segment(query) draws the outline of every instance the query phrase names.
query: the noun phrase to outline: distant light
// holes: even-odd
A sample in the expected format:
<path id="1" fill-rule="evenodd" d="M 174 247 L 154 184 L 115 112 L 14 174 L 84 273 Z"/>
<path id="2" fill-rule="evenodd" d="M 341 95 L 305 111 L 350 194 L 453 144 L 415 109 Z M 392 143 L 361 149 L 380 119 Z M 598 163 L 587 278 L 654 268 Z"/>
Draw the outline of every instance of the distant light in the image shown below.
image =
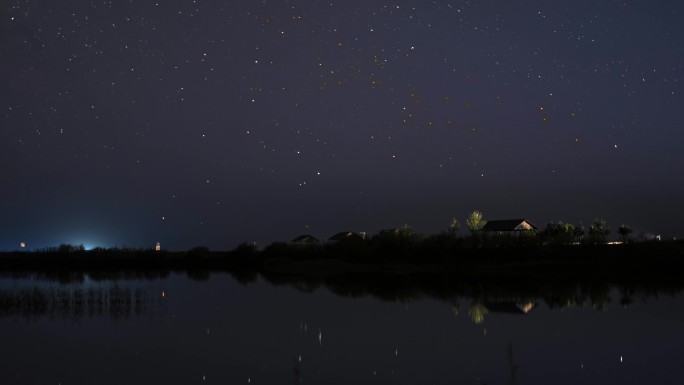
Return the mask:
<path id="1" fill-rule="evenodd" d="M 21 247 L 19 248 L 26 248 L 26 243 L 24 242 L 20 242 L 19 246 Z"/>
<path id="2" fill-rule="evenodd" d="M 154 249 L 156 250 L 154 251 L 160 251 L 161 249 L 160 243 L 158 242 L 157 242 Z"/>

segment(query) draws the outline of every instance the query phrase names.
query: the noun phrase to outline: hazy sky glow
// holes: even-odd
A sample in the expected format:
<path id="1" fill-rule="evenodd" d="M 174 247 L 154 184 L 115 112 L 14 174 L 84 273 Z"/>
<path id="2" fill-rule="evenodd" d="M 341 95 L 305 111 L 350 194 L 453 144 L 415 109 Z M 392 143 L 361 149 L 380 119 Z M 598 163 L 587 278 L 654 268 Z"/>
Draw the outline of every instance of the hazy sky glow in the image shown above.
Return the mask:
<path id="1" fill-rule="evenodd" d="M 0 249 L 15 249 L 21 240 L 35 248 L 67 242 L 107 246 L 151 247 L 158 241 L 171 250 L 201 245 L 226 250 L 243 241 L 271 242 L 309 233 L 323 239 L 341 230 L 375 231 L 407 224 L 428 235 L 445 229 L 454 215 L 463 223 L 467 212 L 481 209 L 486 219 L 527 218 L 540 227 L 555 219 L 588 225 L 595 216 L 605 218 L 613 229 L 623 222 L 642 232 L 683 237 L 684 152 L 682 146 L 684 47 L 683 3 L 643 1 L 292 1 L 90 1 L 0 0 Z"/>

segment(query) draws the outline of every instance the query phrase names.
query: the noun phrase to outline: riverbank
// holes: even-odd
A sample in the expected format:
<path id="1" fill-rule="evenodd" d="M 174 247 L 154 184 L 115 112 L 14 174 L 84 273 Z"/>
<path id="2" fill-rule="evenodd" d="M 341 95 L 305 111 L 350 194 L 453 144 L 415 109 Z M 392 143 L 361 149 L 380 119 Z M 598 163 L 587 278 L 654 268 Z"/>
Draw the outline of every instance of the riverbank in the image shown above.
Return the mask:
<path id="1" fill-rule="evenodd" d="M 465 297 L 481 302 L 522 301 L 542 301 L 555 308 L 584 301 L 602 304 L 609 300 L 612 290 L 618 289 L 621 303 L 630 303 L 640 297 L 681 293 L 684 289 L 684 244 L 680 242 L 655 242 L 650 243 L 619 245 L 575 245 L 516 248 L 465 248 L 437 254 L 412 254 L 405 250 L 395 253 L 380 249 L 372 249 L 362 243 L 341 245 L 337 244 L 313 247 L 288 245 L 259 250 L 244 247 L 222 252 L 199 248 L 183 252 L 105 249 L 93 250 L 0 253 L 0 274 L 9 277 L 37 277 L 62 283 L 78 283 L 86 281 L 162 280 L 174 274 L 184 274 L 194 281 L 208 281 L 215 275 L 228 274 L 244 285 L 263 280 L 275 285 L 288 286 L 307 293 L 322 288 L 339 295 L 353 297 L 371 296 L 390 301 L 410 302 L 420 298 L 432 298 L 448 302 Z"/>
<path id="2" fill-rule="evenodd" d="M 63 248 L 33 252 L 0 252 L 0 271 L 31 270 L 62 271 L 79 270 L 222 270 L 226 271 L 237 270 L 283 274 L 329 275 L 359 272 L 384 272 L 400 274 L 477 272 L 496 274 L 536 274 L 547 275 L 568 274 L 591 275 L 632 274 L 641 275 L 645 274 L 684 275 L 684 241 L 647 242 L 618 245 L 553 245 L 522 247 L 473 247 L 462 243 L 446 244 L 441 247 L 422 244 L 374 244 L 365 240 L 332 244 L 307 246 L 287 244 L 274 244 L 261 251 L 244 244 L 231 251 L 211 251 L 205 248 L 196 248 L 188 251 L 178 252 L 132 249 L 106 249 L 86 250 Z"/>

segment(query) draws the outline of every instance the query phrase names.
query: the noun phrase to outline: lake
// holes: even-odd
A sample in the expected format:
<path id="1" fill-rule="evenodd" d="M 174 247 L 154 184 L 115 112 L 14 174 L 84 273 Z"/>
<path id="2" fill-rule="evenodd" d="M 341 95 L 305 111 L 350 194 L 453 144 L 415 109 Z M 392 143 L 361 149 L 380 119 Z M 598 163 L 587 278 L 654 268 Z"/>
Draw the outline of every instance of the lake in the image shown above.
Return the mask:
<path id="1" fill-rule="evenodd" d="M 411 291 L 398 293 L 358 291 L 338 285 L 321 285 L 293 278 L 275 285 L 261 277 L 235 277 L 226 273 L 198 275 L 175 273 L 108 276 L 75 273 L 52 276 L 41 274 L 4 275 L 0 281 L 0 384 L 420 384 L 681 384 L 681 361 L 684 356 L 684 301 L 678 290 L 636 290 L 606 285 L 599 288 L 568 284 L 545 297 L 514 290 L 479 288 L 471 289 L 476 295 Z"/>

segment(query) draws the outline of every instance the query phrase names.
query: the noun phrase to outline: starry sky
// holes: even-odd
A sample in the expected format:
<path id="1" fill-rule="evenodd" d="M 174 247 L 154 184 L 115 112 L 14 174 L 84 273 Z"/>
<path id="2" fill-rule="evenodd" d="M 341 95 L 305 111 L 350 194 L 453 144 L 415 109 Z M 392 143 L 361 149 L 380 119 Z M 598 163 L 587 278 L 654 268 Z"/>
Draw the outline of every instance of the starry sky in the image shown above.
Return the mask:
<path id="1" fill-rule="evenodd" d="M 260 1 L 156 0 L 94 1 L 0 0 L 0 249 L 16 249 L 20 241 L 35 249 L 67 242 L 96 246 L 152 247 L 157 241 L 170 250 L 199 246 L 228 250 L 244 240 L 262 245 L 309 233 L 323 240 L 340 230 L 375 232 L 408 224 L 425 235 L 441 232 L 454 216 L 463 224 L 469 211 L 482 210 L 486 219 L 527 218 L 540 227 L 557 220 L 588 225 L 599 216 L 615 230 L 623 222 L 638 232 L 684 237 L 683 89 L 679 80 L 684 74 L 684 3 L 659 1 L 375 1 L 264 0 Z"/>

